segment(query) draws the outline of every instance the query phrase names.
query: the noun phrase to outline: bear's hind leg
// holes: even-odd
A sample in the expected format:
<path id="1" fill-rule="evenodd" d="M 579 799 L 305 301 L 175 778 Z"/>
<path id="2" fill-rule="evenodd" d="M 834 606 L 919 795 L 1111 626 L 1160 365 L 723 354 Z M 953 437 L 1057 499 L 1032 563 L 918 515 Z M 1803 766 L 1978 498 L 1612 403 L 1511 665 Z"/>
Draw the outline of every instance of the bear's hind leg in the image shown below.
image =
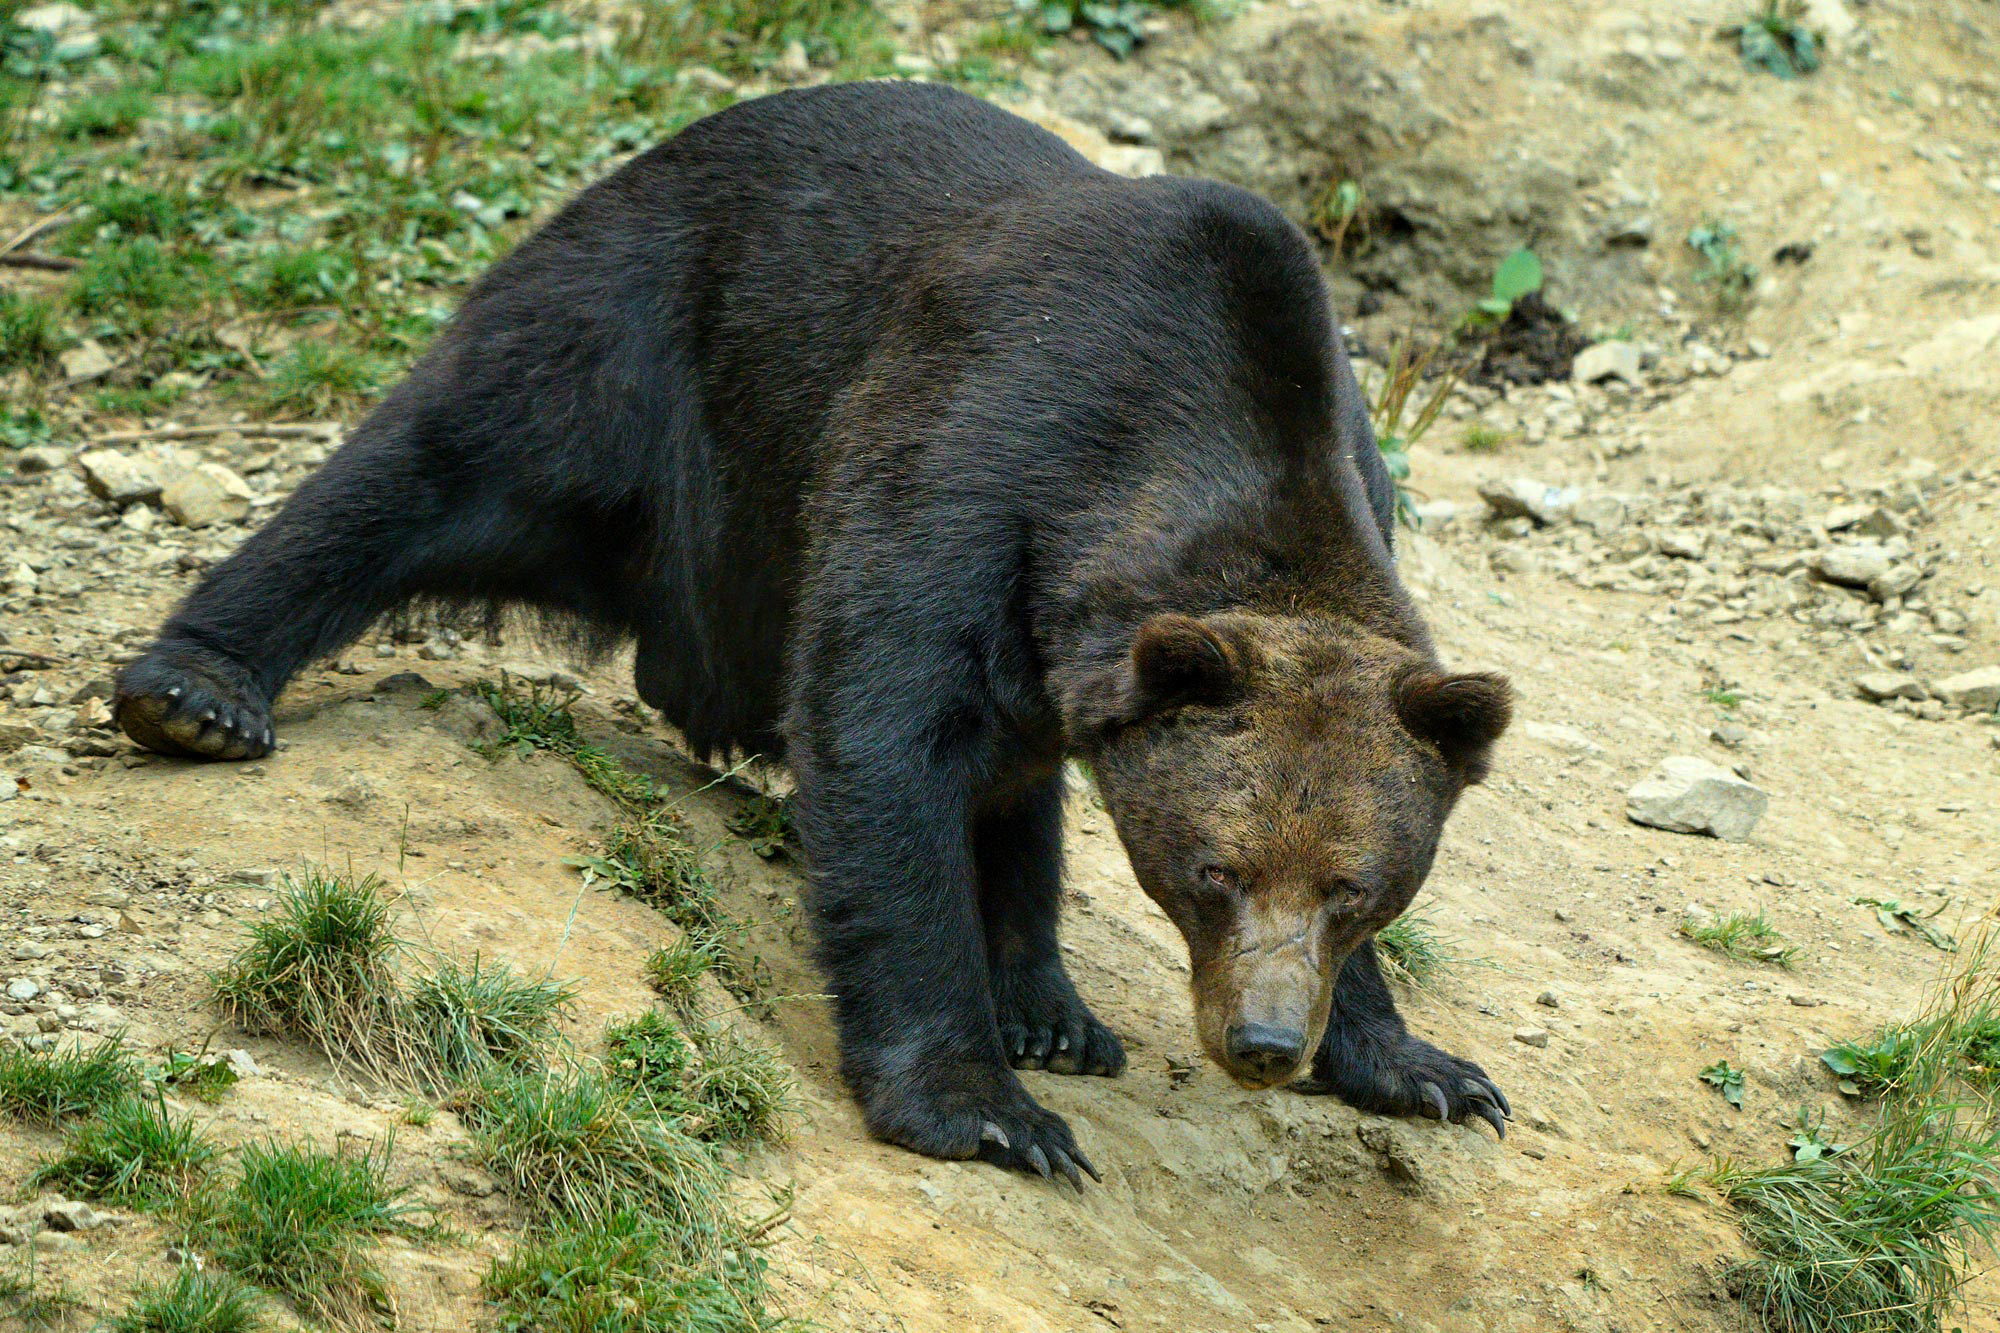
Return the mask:
<path id="1" fill-rule="evenodd" d="M 1293 1090 L 1310 1094 L 1332 1093 L 1356 1108 L 1376 1114 L 1425 1116 L 1459 1123 L 1475 1116 L 1488 1122 L 1503 1138 L 1511 1110 L 1505 1095 L 1479 1065 L 1452 1055 L 1409 1034 L 1383 978 L 1370 939 L 1348 957 L 1337 980 L 1328 1025 L 1307 1077 L 1292 1084 Z"/>
<path id="2" fill-rule="evenodd" d="M 1097 1019 L 1077 993 L 1063 966 L 1057 942 L 1060 895 L 1060 849 L 1063 781 L 1058 777 L 1038 783 L 1011 806 L 977 821 L 975 846 L 991 986 L 1002 1044 L 1012 1067 L 1115 1077 L 1125 1068 L 1125 1054 L 1119 1037 Z"/>

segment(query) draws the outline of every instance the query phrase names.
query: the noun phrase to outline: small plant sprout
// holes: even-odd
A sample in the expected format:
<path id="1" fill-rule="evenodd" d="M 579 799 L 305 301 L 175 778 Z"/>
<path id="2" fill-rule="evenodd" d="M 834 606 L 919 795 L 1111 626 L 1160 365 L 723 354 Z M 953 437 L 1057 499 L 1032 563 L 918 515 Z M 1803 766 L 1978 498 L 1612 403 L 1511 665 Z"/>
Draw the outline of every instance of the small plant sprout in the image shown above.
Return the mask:
<path id="1" fill-rule="evenodd" d="M 1418 351 L 1414 351 L 1407 335 L 1395 342 L 1386 371 L 1370 392 L 1364 383 L 1364 395 L 1368 398 L 1379 450 L 1396 491 L 1396 511 L 1399 519 L 1412 528 L 1418 525 L 1411 493 L 1405 484 L 1410 475 L 1409 449 L 1423 439 L 1439 418 L 1458 383 L 1459 373 L 1455 367 L 1433 377 L 1431 372 L 1448 345 L 1441 339 Z M 1432 378 L 1432 392 L 1411 411 L 1418 389 L 1426 378 Z"/>
<path id="2" fill-rule="evenodd" d="M 1365 231 L 1364 192 L 1359 182 L 1344 177 L 1328 183 L 1309 205 L 1308 221 L 1313 230 L 1330 248 L 1336 261 L 1346 253 L 1350 237 Z"/>
<path id="3" fill-rule="evenodd" d="M 1733 1107 L 1740 1109 L 1744 1102 L 1745 1085 L 1743 1072 L 1732 1067 L 1725 1061 L 1719 1061 L 1700 1071 L 1699 1077 L 1717 1089 L 1726 1101 Z"/>
<path id="4" fill-rule="evenodd" d="M 1526 296 L 1543 290 L 1545 277 L 1542 264 L 1535 252 L 1524 247 L 1509 254 L 1497 267 L 1492 282 L 1490 294 L 1478 301 L 1465 322 L 1473 325 L 1502 323 L 1511 315 L 1515 304 Z"/>
<path id="5" fill-rule="evenodd" d="M 1757 268 L 1743 257 L 1738 244 L 1738 232 L 1733 224 L 1717 219 L 1709 219 L 1691 229 L 1686 243 L 1705 261 L 1697 279 L 1712 288 L 1718 308 L 1734 311 L 1746 304 L 1753 291 L 1758 274 Z"/>
<path id="6" fill-rule="evenodd" d="M 1803 22 L 1806 12 L 1805 0 L 1764 0 L 1761 10 L 1742 22 L 1724 27 L 1722 35 L 1737 42 L 1740 55 L 1746 67 L 1765 70 L 1782 79 L 1792 79 L 1815 72 L 1821 64 L 1819 39 Z"/>

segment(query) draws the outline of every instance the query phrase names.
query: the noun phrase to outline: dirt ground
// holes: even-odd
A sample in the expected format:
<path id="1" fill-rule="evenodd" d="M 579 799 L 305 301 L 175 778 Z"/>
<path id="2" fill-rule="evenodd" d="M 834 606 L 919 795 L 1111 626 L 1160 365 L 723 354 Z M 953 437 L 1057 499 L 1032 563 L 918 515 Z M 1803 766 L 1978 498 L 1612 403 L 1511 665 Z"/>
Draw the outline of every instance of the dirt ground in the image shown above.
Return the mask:
<path id="1" fill-rule="evenodd" d="M 834 1330 L 1618 1330 L 1742 1328 L 1721 1273 L 1743 1251 L 1725 1210 L 1658 1189 L 1674 1163 L 1781 1160 L 1802 1108 L 1856 1128 L 1817 1052 L 1912 1011 L 1948 956 L 1854 900 L 1899 899 L 1959 935 L 2000 900 L 2000 725 L 1938 683 L 2000 662 L 2000 11 L 1990 0 L 1822 0 L 1811 8 L 1842 33 L 1823 72 L 1791 83 L 1745 70 L 1713 33 L 1738 7 L 1290 0 L 1193 30 L 1177 22 L 1126 63 L 1067 44 L 1004 95 L 1123 168 L 1213 172 L 1265 188 L 1298 213 L 1329 178 L 1364 181 L 1379 235 L 1331 274 L 1366 349 L 1469 303 L 1506 250 L 1532 243 L 1586 330 L 1627 332 L 1642 356 L 1633 381 L 1465 391 L 1410 458 L 1431 526 L 1406 538 L 1401 560 L 1450 664 L 1508 672 L 1522 701 L 1491 778 L 1457 813 L 1419 910 L 1470 960 L 1404 1005 L 1419 1034 L 1484 1064 L 1514 1100 L 1512 1132 L 1364 1117 L 1331 1100 L 1241 1092 L 1198 1053 L 1179 937 L 1137 889 L 1105 815 L 1080 783 L 1072 800 L 1066 953 L 1080 989 L 1132 1054 L 1118 1081 L 1025 1074 L 1033 1094 L 1067 1117 L 1106 1180 L 1080 1195 L 978 1166 L 931 1162 L 868 1141 L 835 1079 L 830 1021 L 809 962 L 793 864 L 761 859 L 722 825 L 745 797 L 689 763 L 634 702 L 623 662 L 583 671 L 585 730 L 680 790 L 733 910 L 751 919 L 782 999 L 768 1024 L 802 1082 L 789 1144 L 754 1156 L 749 1173 L 793 1200 L 773 1261 L 789 1307 Z M 464 1137 L 448 1113 L 417 1130 L 392 1094 L 354 1087 L 298 1050 L 215 1029 L 200 982 L 270 901 L 275 873 L 309 860 L 384 875 L 429 940 L 579 981 L 578 1036 L 650 1003 L 640 964 L 671 927 L 567 867 L 613 810 L 554 756 L 489 760 L 472 751 L 492 722 L 470 699 L 422 709 L 429 692 L 516 670 L 572 669 L 531 644 L 370 639 L 298 681 L 278 707 L 281 752 L 256 764 L 193 766 L 139 754 L 101 729 L 104 682 L 203 566 L 249 530 L 122 517 L 68 464 L 0 480 L 0 975 L 37 982 L 0 1020 L 19 1039 L 126 1028 L 136 1044 L 246 1047 L 261 1068 L 212 1112 L 224 1135 L 394 1136 L 398 1169 L 459 1228 L 460 1246 L 387 1248 L 405 1328 L 464 1328 L 478 1320 L 478 1277 L 519 1221 L 460 1158 Z M 1734 766 L 1770 796 L 1747 842 L 1685 836 L 1630 823 L 1624 794 L 1669 754 Z M 118 1291 L 167 1265 L 151 1223 L 124 1217 L 42 1262 L 84 1290 Z M 1762 908 L 1801 951 L 1789 970 L 1728 960 L 1678 937 L 1688 912 Z M 259 514 L 301 478 L 324 446 L 224 436 L 183 446 L 250 476 Z M 1708 215 L 1733 221 L 1758 272 L 1745 309 L 1720 312 L 1683 237 Z M 1877 541 L 1916 582 L 1884 597 L 1827 581 L 1820 554 Z M 1521 478 L 1568 488 L 1551 523 L 1495 515 L 1480 488 Z M 899 16 L 910 51 L 967 41 L 968 14 L 943 6 Z M 0 1185 L 18 1186 L 51 1137 L 0 1126 Z M 1696 1075 L 1721 1058 L 1749 1074 L 1740 1111 Z M 1909 677 L 1918 696 L 1871 703 L 1855 682 L 1870 672 Z M 1981 1280 L 1966 1328 L 2000 1328 Z"/>

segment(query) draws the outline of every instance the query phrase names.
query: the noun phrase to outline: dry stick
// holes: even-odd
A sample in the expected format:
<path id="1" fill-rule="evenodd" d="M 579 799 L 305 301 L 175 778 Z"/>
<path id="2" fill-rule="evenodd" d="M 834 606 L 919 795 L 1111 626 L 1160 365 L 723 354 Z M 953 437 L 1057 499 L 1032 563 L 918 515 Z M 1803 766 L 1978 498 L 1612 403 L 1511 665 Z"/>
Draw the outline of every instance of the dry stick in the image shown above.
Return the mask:
<path id="1" fill-rule="evenodd" d="M 314 438 L 337 434 L 340 428 L 336 423 L 316 424 L 291 423 L 263 425 L 244 423 L 239 424 L 172 427 L 109 433 L 88 442 L 91 447 L 200 438 L 231 433 L 270 438 Z"/>
<path id="2" fill-rule="evenodd" d="M 41 255 L 36 253 L 0 253 L 0 267 L 18 268 L 60 272 L 70 271 L 81 267 L 81 261 L 71 258 Z"/>
<path id="3" fill-rule="evenodd" d="M 74 205 L 69 205 L 28 227 L 0 247 L 0 256 L 8 255 L 26 245 L 38 236 L 58 223 L 72 211 Z"/>

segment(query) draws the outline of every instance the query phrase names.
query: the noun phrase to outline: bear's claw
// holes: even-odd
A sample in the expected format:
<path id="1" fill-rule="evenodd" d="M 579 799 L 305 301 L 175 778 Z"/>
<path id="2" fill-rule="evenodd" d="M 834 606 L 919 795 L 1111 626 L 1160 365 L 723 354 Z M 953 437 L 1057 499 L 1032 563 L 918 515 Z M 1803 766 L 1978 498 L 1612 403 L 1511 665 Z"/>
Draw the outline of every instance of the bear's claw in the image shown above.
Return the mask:
<path id="1" fill-rule="evenodd" d="M 1496 1083 L 1478 1066 L 1405 1034 L 1389 1041 L 1371 1039 L 1371 1033 L 1329 1034 L 1307 1077 L 1293 1084 L 1294 1090 L 1309 1094 L 1331 1093 L 1359 1109 L 1379 1114 L 1412 1115 L 1463 1124 L 1474 1117 L 1488 1124 L 1504 1139 L 1506 1121 L 1512 1117 L 1511 1105 Z"/>
<path id="2" fill-rule="evenodd" d="M 131 739 L 149 750 L 180 757 L 226 760 L 258 759 L 273 750 L 275 738 L 268 712 L 257 687 L 241 669 L 209 652 L 157 647 L 121 673 L 113 703 L 114 719 Z"/>
<path id="3" fill-rule="evenodd" d="M 1001 1041 L 1011 1068 L 1115 1077 L 1124 1069 L 1126 1058 L 1121 1040 L 1088 1009 L 1059 968 L 996 973 L 993 990 Z"/>
<path id="4" fill-rule="evenodd" d="M 1063 1119 L 1034 1102 L 1005 1065 L 955 1061 L 926 1068 L 915 1078 L 879 1081 L 861 1095 L 870 1130 L 879 1138 L 931 1156 L 955 1160 L 976 1159 L 1051 1179 L 1059 1172 L 1080 1190 L 1084 1172 L 1101 1181 L 1101 1176 L 1081 1150 Z"/>

